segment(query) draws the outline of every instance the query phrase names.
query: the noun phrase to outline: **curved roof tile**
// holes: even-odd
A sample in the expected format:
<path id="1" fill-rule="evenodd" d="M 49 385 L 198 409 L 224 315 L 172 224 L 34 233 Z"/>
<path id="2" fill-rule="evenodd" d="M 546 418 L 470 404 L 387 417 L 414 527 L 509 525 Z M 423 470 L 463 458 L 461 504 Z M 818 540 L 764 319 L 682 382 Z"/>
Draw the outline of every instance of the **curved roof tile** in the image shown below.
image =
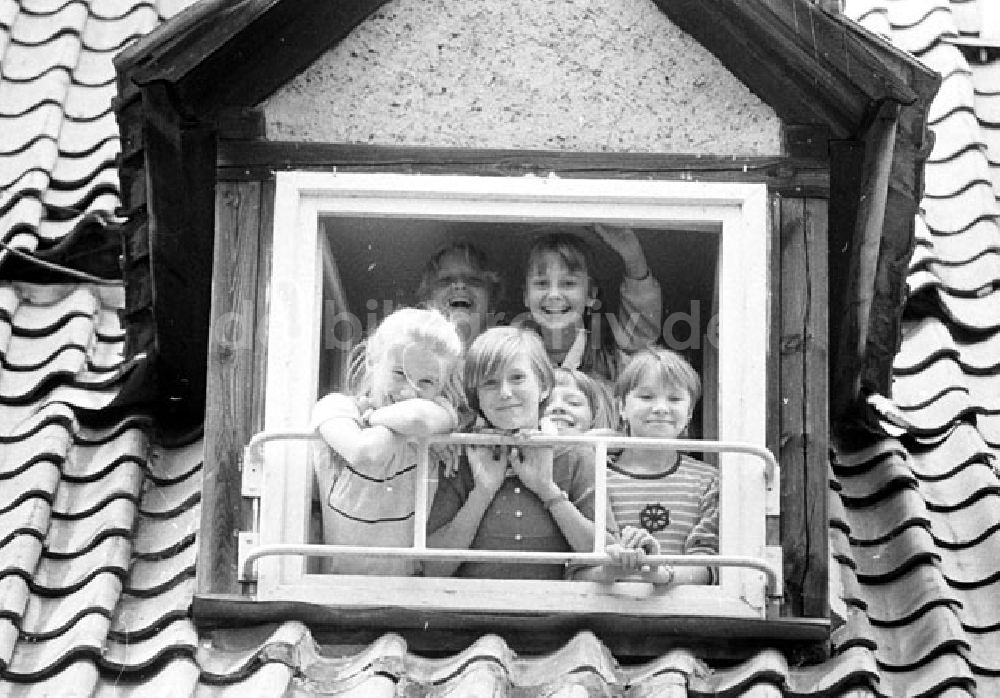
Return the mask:
<path id="1" fill-rule="evenodd" d="M 888 672 L 906 670 L 912 672 L 911 681 L 925 671 L 936 676 L 938 671 L 932 670 L 934 660 L 943 656 L 953 656 L 956 662 L 947 662 L 958 671 L 957 675 L 971 678 L 972 672 L 968 666 L 958 667 L 964 664 L 956 652 L 961 649 L 967 649 L 969 645 L 966 635 L 953 609 L 947 606 L 935 606 L 918 616 L 904 629 L 872 627 L 874 640 L 878 647 L 876 654 L 880 666 Z M 940 685 L 943 677 L 934 680 Z"/>
<path id="2" fill-rule="evenodd" d="M 38 681 L 57 674 L 75 660 L 83 657 L 95 659 L 101 655 L 109 623 L 108 618 L 98 613 L 89 613 L 84 615 L 65 632 L 50 639 L 46 639 L 35 642 L 20 642 L 16 645 L 6 672 L 14 681 Z"/>
<path id="3" fill-rule="evenodd" d="M 50 502 L 54 500 L 59 481 L 58 465 L 47 461 L 41 460 L 13 475 L 0 481 L 3 485 L 0 489 L 0 512 L 8 511 L 31 497 L 40 497 Z"/>
<path id="4" fill-rule="evenodd" d="M 948 518 L 958 521 L 965 517 L 972 519 L 978 512 L 971 507 L 973 503 L 989 494 L 996 495 L 1000 494 L 1000 483 L 998 483 L 992 466 L 986 463 L 978 462 L 956 470 L 950 477 L 921 482 L 920 488 L 925 497 L 929 509 L 943 513 L 958 513 Z M 990 518 L 979 519 L 980 532 L 986 530 L 994 523 Z"/>
<path id="5" fill-rule="evenodd" d="M 843 515 L 850 525 L 850 534 L 852 543 L 875 545 L 883 543 L 907 528 L 915 526 L 920 527 L 929 527 L 929 520 L 925 502 L 915 488 L 902 488 L 874 504 L 857 507 L 845 507 Z"/>
<path id="6" fill-rule="evenodd" d="M 197 545 L 190 544 L 168 557 L 161 560 L 147 559 L 135 559 L 126 582 L 126 591 L 135 596 L 147 597 L 158 596 L 176 585 L 185 583 L 187 579 L 194 576 Z"/>
<path id="7" fill-rule="evenodd" d="M 936 565 L 922 564 L 911 567 L 908 571 L 887 583 L 869 584 L 864 585 L 862 594 L 868 601 L 868 618 L 872 624 L 885 628 L 904 628 L 920 616 L 925 614 L 933 607 L 944 606 L 958 610 L 962 606 L 961 592 L 951 588 Z"/>
<path id="8" fill-rule="evenodd" d="M 970 81 L 971 71 L 967 68 L 956 68 L 947 74 L 942 76 L 942 81 L 938 93 L 930 106 L 928 113 L 928 123 L 932 128 L 946 116 L 959 109 L 974 109 L 974 91 Z"/>
<path id="9" fill-rule="evenodd" d="M 178 448 L 170 449 L 154 446 L 151 450 L 149 457 L 150 477 L 159 484 L 167 484 L 190 477 L 202 467 L 204 456 L 204 445 L 201 440 L 197 440 L 192 443 Z"/>
<path id="10" fill-rule="evenodd" d="M 112 619 L 111 635 L 121 643 L 133 639 L 147 639 L 156 635 L 160 629 L 179 619 L 187 619 L 190 613 L 190 608 L 194 592 L 194 579 L 186 578 L 181 582 L 166 589 L 162 593 L 152 596 L 136 596 L 126 593 L 120 599 Z"/>
<path id="11" fill-rule="evenodd" d="M 102 666 L 117 671 L 136 671 L 145 669 L 162 661 L 166 657 L 175 657 L 180 654 L 195 655 L 199 644 L 198 635 L 193 624 L 186 619 L 174 621 L 149 638 L 124 641 L 108 640 L 106 651 L 102 658 Z"/>
<path id="12" fill-rule="evenodd" d="M 111 499 L 124 498 L 131 501 L 139 501 L 143 480 L 143 473 L 140 466 L 130 461 L 125 461 L 99 480 L 78 482 L 63 480 L 52 508 L 54 515 L 70 519 L 76 519 L 85 517 L 104 507 Z"/>
<path id="13" fill-rule="evenodd" d="M 895 3 L 890 14 L 891 37 L 893 44 L 921 58 L 937 46 L 943 37 L 951 37 L 957 34 L 951 16 L 950 9 L 947 4 L 928 0 L 918 0 L 918 2 Z"/>
<path id="14" fill-rule="evenodd" d="M 124 578 L 129 568 L 131 548 L 127 538 L 119 536 L 111 536 L 103 540 L 92 548 L 71 558 L 61 557 L 42 556 L 32 578 L 32 588 L 43 594 L 53 597 L 63 595 L 81 587 L 96 575 L 108 572 Z"/>
<path id="15" fill-rule="evenodd" d="M 110 618 L 121 592 L 121 582 L 117 576 L 106 574 L 99 574 L 77 590 L 64 596 L 50 597 L 33 594 L 29 597 L 22 623 L 21 630 L 26 639 L 33 642 L 51 639 L 65 633 L 85 615 L 95 613 Z"/>
<path id="16" fill-rule="evenodd" d="M 135 676 L 123 671 L 109 672 L 101 677 L 97 690 L 122 698 L 173 698 L 198 695 L 211 696 L 214 692 L 212 688 L 198 683 L 200 670 L 195 660 L 189 656 L 166 657 L 160 666 L 153 670 L 144 671 Z M 278 693 L 270 693 L 267 695 L 278 695 Z"/>
<path id="17" fill-rule="evenodd" d="M 5 688 L 11 698 L 31 698 L 38 695 L 47 696 L 59 695 L 65 692 L 67 686 L 73 686 L 79 696 L 91 696 L 100 684 L 97 667 L 85 654 L 83 658 L 70 657 L 68 661 L 46 674 L 30 674 L 26 676 L 13 676 Z"/>
<path id="18" fill-rule="evenodd" d="M 80 37 L 76 34 L 63 32 L 55 35 L 41 47 L 12 40 L 8 44 L 5 51 L 3 68 L 0 72 L 4 79 L 19 83 L 31 83 L 53 71 L 63 71 L 67 76 L 73 73 L 80 56 Z"/>
<path id="19" fill-rule="evenodd" d="M 958 265 L 974 260 L 985 254 L 1000 250 L 1000 231 L 995 220 L 989 219 L 981 220 L 966 230 L 955 233 L 930 230 L 922 219 L 917 218 L 917 241 L 929 244 L 935 257 L 943 263 Z"/>
<path id="20" fill-rule="evenodd" d="M 991 375 L 1000 370 L 1000 336 L 991 333 L 985 338 L 956 339 L 952 334 L 951 328 L 939 318 L 928 316 L 910 325 L 904 331 L 905 340 L 901 350 L 897 355 L 894 366 L 896 381 L 902 382 L 915 375 L 919 377 L 920 372 L 939 359 L 947 357 L 957 361 L 964 371 L 970 374 Z"/>
<path id="21" fill-rule="evenodd" d="M 202 482 L 201 477 L 191 477 L 172 484 L 151 488 L 145 492 L 140 505 L 140 511 L 143 515 L 154 518 L 171 518 L 181 514 L 196 504 L 200 499 Z"/>
<path id="22" fill-rule="evenodd" d="M 20 14 L 9 35 L 9 40 L 14 44 L 25 46 L 43 47 L 57 40 L 61 35 L 69 33 L 78 35 L 87 21 L 88 11 L 85 2 L 70 2 L 49 12 L 24 12 Z"/>
<path id="23" fill-rule="evenodd" d="M 92 550 L 110 537 L 129 538 L 132 534 L 132 527 L 137 515 L 135 503 L 122 497 L 110 500 L 91 515 L 80 519 L 53 518 L 46 534 L 46 555 L 54 559 L 68 559 L 79 556 Z"/>

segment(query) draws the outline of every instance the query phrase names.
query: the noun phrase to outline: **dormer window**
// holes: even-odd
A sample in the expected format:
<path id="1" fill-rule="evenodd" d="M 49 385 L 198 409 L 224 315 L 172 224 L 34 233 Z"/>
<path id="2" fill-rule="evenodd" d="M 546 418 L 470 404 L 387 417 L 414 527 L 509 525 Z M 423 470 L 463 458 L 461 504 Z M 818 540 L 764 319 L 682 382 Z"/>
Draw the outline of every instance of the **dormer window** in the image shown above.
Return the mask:
<path id="1" fill-rule="evenodd" d="M 123 207 L 129 213 L 125 251 L 127 352 L 142 359 L 118 402 L 145 403 L 176 430 L 204 425 L 206 455 L 194 617 L 198 623 L 299 618 L 369 630 L 373 615 L 293 600 L 268 602 L 270 569 L 293 569 L 297 558 L 260 557 L 255 582 L 238 578 L 240 530 L 312 540 L 308 468 L 288 462 L 298 522 L 272 517 L 267 486 L 242 496 L 241 453 L 255 435 L 302 429 L 315 398 L 337 387 L 347 347 L 392 307 L 411 302 L 418 269 L 436 244 L 464 235 L 485 246 L 499 265 L 515 270 L 532 230 L 569 225 L 583 231 L 599 222 L 635 227 L 664 290 L 663 340 L 687 352 L 706 385 L 695 437 L 766 445 L 781 465 L 780 509 L 731 491 L 726 515 L 757 506 L 747 530 L 755 546 L 782 546 L 782 620 L 742 625 L 747 634 L 825 641 L 831 613 L 827 471 L 831 424 L 844 425 L 868 392 L 888 394 L 905 265 L 921 190 L 917 173 L 927 152 L 926 113 L 940 77 L 812 1 L 626 4 L 650 17 L 651 40 L 638 47 L 619 22 L 598 42 L 616 68 L 542 81 L 537 110 L 512 110 L 499 93 L 484 107 L 475 71 L 464 71 L 444 90 L 416 90 L 404 105 L 390 101 L 414 76 L 440 78 L 439 61 L 483 60 L 539 74 L 575 65 L 573 33 L 595 29 L 582 15 L 552 23 L 546 61 L 522 60 L 513 41 L 484 44 L 474 57 L 463 35 L 434 36 L 434 22 L 407 31 L 416 53 L 400 50 L 387 28 L 403 18 L 379 12 L 382 2 L 317 3 L 306 13 L 285 0 L 228 7 L 224 22 L 213 22 L 218 8 L 199 3 L 182 19 L 131 46 L 117 58 Z M 382 42 L 393 56 L 421 56 L 417 62 L 374 65 L 345 44 L 356 40 Z M 487 34 L 495 24 L 453 2 L 459 20 Z M 652 117 L 629 122 L 636 138 L 620 138 L 619 107 Z M 585 114 L 596 140 L 575 141 L 575 120 Z M 349 96 L 326 76 L 374 87 Z M 498 310 L 515 315 L 522 310 L 516 289 Z M 277 115 L 287 126 L 280 142 L 268 129 Z M 631 80 L 630 60 L 657 82 Z M 512 127 L 499 135 L 482 129 L 498 119 Z M 304 96 L 283 112 L 277 94 Z M 292 443 L 265 448 L 283 462 Z M 349 132 L 323 129 L 332 113 Z M 746 101 L 762 102 L 763 111 L 744 112 Z M 713 631 L 729 635 L 733 625 L 721 623 Z M 291 583 L 314 575 L 308 566 Z M 604 302 L 615 304 L 613 283 Z"/>
<path id="2" fill-rule="evenodd" d="M 778 478 L 774 463 L 738 450 L 715 449 L 715 442 L 766 449 L 770 309 L 767 194 L 765 185 L 563 179 L 555 176 L 510 178 L 418 175 L 281 173 L 277 175 L 271 260 L 263 430 L 243 466 L 256 516 L 253 531 L 243 535 L 241 571 L 256 582 L 254 599 L 324 605 L 323 615 L 369 607 L 379 598 L 397 600 L 384 616 L 403 624 L 419 609 L 444 627 L 463 622 L 449 615 L 462 608 L 502 616 L 515 623 L 557 598 L 564 600 L 550 609 L 561 613 L 591 615 L 616 606 L 624 616 L 670 618 L 681 614 L 761 620 L 777 613 L 774 597 L 780 594 L 780 547 L 767 545 L 767 520 L 778 513 Z M 641 236 L 653 274 L 665 281 L 667 299 L 661 343 L 692 355 L 705 377 L 705 402 L 697 432 L 707 440 L 706 457 L 720 463 L 720 560 L 754 558 L 758 565 L 720 565 L 719 585 L 658 593 L 627 591 L 592 582 L 533 583 L 532 591 L 506 581 L 361 577 L 318 574 L 319 566 L 293 548 L 317 543 L 309 436 L 304 431 L 317 396 L 341 388 L 340 377 L 350 348 L 397 303 L 406 304 L 417 285 L 422 265 L 438 247 L 456 237 L 474 240 L 493 259 L 502 260 L 513 282 L 533 236 L 546 229 L 587 228 L 597 223 L 633 227 Z M 496 308 L 499 322 L 516 314 L 519 288 Z"/>

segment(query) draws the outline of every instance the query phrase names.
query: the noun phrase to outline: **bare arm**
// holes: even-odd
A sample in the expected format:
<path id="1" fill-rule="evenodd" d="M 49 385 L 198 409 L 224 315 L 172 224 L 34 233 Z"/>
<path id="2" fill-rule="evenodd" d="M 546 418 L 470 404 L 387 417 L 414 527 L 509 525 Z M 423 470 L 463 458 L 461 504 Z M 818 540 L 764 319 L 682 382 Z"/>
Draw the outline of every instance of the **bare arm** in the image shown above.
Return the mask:
<path id="1" fill-rule="evenodd" d="M 594 522 L 589 519 L 570 501 L 560 497 L 555 503 L 549 507 L 549 512 L 574 551 L 579 552 L 591 552 L 594 547 L 594 533 L 595 529 Z"/>
<path id="2" fill-rule="evenodd" d="M 462 505 L 451 519 L 428 534 L 428 547 L 452 549 L 469 549 L 485 515 L 504 479 L 506 467 L 506 454 L 500 453 L 494 458 L 492 449 L 488 447 L 473 447 L 466 450 L 474 485 Z M 462 563 L 458 562 L 445 562 L 427 561 L 424 565 L 425 576 L 452 576 Z M 446 494 L 439 484 L 439 494 Z M 456 497 L 460 496 L 452 490 L 452 495 Z M 446 504 L 445 511 L 449 508 Z"/>
<path id="3" fill-rule="evenodd" d="M 651 568 L 644 563 L 647 554 L 659 554 L 660 550 L 659 543 L 645 530 L 627 525 L 622 531 L 619 540 L 608 548 L 609 555 L 614 559 L 615 563 L 585 568 L 578 571 L 574 578 L 603 582 L 626 581 L 645 581 L 657 584 L 690 585 L 704 585 L 712 582 L 712 574 L 708 567 L 658 565 Z"/>
<path id="4" fill-rule="evenodd" d="M 462 507 L 451 521 L 428 535 L 428 547 L 433 548 L 458 549 L 469 549 L 482 521 L 486 511 L 492 502 L 495 492 L 491 493 L 482 488 L 476 487 L 469 495 Z M 453 576 L 462 563 L 454 561 L 429 561 L 424 562 L 424 572 L 426 576 Z"/>
<path id="5" fill-rule="evenodd" d="M 313 426 L 326 443 L 333 449 L 352 467 L 361 472 L 376 474 L 386 465 L 392 453 L 403 445 L 404 440 L 385 426 L 363 427 L 356 401 L 352 397 L 340 394 L 331 394 L 320 400 L 313 411 Z"/>
<path id="6" fill-rule="evenodd" d="M 457 427 L 457 415 L 454 408 L 449 409 L 439 402 L 420 398 L 411 398 L 373 410 L 368 417 L 368 422 L 373 426 L 383 426 L 399 434 L 410 437 L 419 438 L 434 434 L 447 433 Z"/>
<path id="7" fill-rule="evenodd" d="M 622 282 L 620 292 L 620 301 L 617 319 L 620 329 L 615 332 L 615 340 L 621 352 L 631 354 L 656 342 L 661 334 L 662 301 L 660 285 L 652 274 L 637 236 L 631 228 L 623 227 L 619 228 L 595 224 L 595 231 L 602 240 L 618 254 L 625 266 L 625 277 Z"/>
<path id="8" fill-rule="evenodd" d="M 365 474 L 378 475 L 384 467 L 392 454 L 405 443 L 404 438 L 385 427 L 381 426 L 362 428 L 353 420 L 341 418 L 335 418 L 324 421 L 318 428 L 319 433 L 326 443 L 356 470 Z"/>
<path id="9" fill-rule="evenodd" d="M 554 481 L 553 468 L 553 449 L 549 447 L 527 447 L 518 447 L 512 455 L 512 465 L 515 472 L 524 484 L 544 502 L 549 513 L 574 551 L 583 552 L 592 550 L 594 543 L 594 523 L 583 514 L 564 491 L 560 489 Z M 546 429 L 555 430 L 551 425 L 546 425 Z"/>

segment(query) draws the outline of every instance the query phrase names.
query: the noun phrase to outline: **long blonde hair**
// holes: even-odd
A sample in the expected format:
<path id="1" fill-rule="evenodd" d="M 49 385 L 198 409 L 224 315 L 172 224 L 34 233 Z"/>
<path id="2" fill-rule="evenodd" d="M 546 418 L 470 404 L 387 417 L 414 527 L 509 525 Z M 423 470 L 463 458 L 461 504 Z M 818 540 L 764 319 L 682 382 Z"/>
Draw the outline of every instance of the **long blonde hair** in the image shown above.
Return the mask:
<path id="1" fill-rule="evenodd" d="M 400 308 L 388 315 L 368 338 L 357 346 L 352 352 L 348 377 L 348 389 L 353 395 L 367 397 L 379 406 L 385 397 L 372 394 L 375 375 L 393 347 L 415 344 L 426 348 L 441 359 L 444 365 L 442 395 L 458 409 L 463 407 L 465 403 L 461 379 L 460 364 L 464 347 L 456 327 L 439 310 L 416 308 Z"/>

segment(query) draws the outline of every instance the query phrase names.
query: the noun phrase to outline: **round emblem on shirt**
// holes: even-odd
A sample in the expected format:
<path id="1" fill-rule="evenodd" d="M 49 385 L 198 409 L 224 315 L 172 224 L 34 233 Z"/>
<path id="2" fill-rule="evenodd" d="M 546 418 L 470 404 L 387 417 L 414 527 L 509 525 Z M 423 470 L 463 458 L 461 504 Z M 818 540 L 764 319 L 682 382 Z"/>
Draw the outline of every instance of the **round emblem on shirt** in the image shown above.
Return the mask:
<path id="1" fill-rule="evenodd" d="M 646 530 L 651 533 L 664 530 L 670 524 L 670 512 L 659 503 L 648 504 L 640 511 L 639 518 L 640 525 Z"/>

